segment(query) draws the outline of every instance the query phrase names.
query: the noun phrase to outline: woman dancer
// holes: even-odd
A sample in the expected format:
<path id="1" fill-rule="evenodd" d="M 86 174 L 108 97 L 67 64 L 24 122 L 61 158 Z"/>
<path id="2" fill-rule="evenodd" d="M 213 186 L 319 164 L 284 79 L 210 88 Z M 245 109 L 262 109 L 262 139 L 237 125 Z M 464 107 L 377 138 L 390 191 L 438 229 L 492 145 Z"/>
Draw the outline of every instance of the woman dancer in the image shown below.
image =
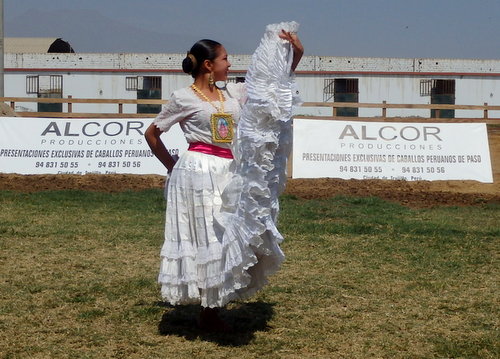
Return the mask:
<path id="1" fill-rule="evenodd" d="M 229 244 L 224 239 L 224 213 L 220 210 L 223 204 L 222 193 L 233 177 L 236 166 L 232 150 L 237 127 L 247 96 L 245 83 L 226 83 L 230 64 L 225 48 L 217 42 L 210 40 L 200 40 L 191 48 L 182 64 L 183 70 L 194 78 L 193 85 L 175 91 L 168 102 L 144 134 L 153 152 L 167 169 L 170 175 L 167 186 L 167 207 L 164 242 L 161 253 L 162 258 L 159 279 L 162 297 L 171 304 L 201 304 L 200 324 L 202 328 L 220 331 L 228 330 L 228 326 L 218 316 L 218 309 L 232 300 L 245 297 L 245 289 L 252 280 L 251 268 L 258 260 L 250 245 L 234 239 Z M 279 46 L 291 45 L 293 54 L 287 71 L 294 70 L 302 57 L 303 47 L 295 32 L 297 23 L 283 23 L 278 31 L 276 26 L 267 29 L 275 34 L 270 41 Z M 190 147 L 176 162 L 168 152 L 160 137 L 161 133 L 167 131 L 174 123 L 179 123 Z M 276 58 L 276 62 L 286 63 L 288 59 Z M 268 59 L 256 59 L 266 63 Z"/>

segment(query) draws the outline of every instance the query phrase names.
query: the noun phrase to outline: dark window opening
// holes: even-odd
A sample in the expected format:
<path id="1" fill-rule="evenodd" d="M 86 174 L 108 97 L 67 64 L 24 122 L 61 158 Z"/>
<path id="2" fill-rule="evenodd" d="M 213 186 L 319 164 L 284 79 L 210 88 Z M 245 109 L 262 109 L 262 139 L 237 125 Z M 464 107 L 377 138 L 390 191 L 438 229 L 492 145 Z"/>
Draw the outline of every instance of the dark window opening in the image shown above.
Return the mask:
<path id="1" fill-rule="evenodd" d="M 333 83 L 333 94 L 334 102 L 342 102 L 359 103 L 359 94 L 358 79 L 335 79 Z M 348 107 L 341 107 L 337 109 L 337 116 L 354 117 L 358 117 L 358 108 L 356 107 L 352 108 Z"/>
<path id="2" fill-rule="evenodd" d="M 137 99 L 161 99 L 162 91 L 161 92 L 162 84 L 162 80 L 161 76 L 146 76 L 142 77 L 137 77 L 137 84 L 136 82 L 137 90 Z M 161 110 L 161 105 L 149 104 L 137 104 L 137 113 L 159 113 Z M 128 77 L 126 86 L 132 85 L 132 80 L 128 80 Z M 131 81 L 131 83 L 127 82 Z"/>
<path id="3" fill-rule="evenodd" d="M 431 104 L 455 104 L 455 80 L 432 80 L 431 99 Z M 455 110 L 451 109 L 444 109 L 439 110 L 431 109 L 431 118 L 455 118 Z"/>
<path id="4" fill-rule="evenodd" d="M 241 83 L 245 82 L 245 77 L 243 76 L 238 76 L 234 77 L 228 77 L 227 80 L 228 83 Z"/>

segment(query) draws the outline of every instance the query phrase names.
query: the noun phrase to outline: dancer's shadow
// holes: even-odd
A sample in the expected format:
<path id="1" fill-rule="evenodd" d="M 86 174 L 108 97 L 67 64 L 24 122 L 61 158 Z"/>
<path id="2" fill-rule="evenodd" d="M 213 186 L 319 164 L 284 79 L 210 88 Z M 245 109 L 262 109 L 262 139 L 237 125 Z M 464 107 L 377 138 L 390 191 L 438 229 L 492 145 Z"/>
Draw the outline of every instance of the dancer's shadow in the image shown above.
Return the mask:
<path id="1" fill-rule="evenodd" d="M 229 333 L 224 333 L 210 332 L 199 328 L 197 321 L 201 308 L 195 305 L 171 306 L 163 303 L 159 304 L 167 308 L 159 324 L 159 332 L 163 335 L 175 335 L 184 337 L 189 340 L 201 339 L 215 342 L 221 345 L 232 346 L 240 346 L 248 344 L 254 337 L 255 332 L 268 330 L 268 321 L 273 317 L 273 304 L 261 302 L 255 302 L 251 303 L 236 303 L 231 305 L 229 309 L 222 309 L 219 316 L 230 325 L 234 329 Z"/>

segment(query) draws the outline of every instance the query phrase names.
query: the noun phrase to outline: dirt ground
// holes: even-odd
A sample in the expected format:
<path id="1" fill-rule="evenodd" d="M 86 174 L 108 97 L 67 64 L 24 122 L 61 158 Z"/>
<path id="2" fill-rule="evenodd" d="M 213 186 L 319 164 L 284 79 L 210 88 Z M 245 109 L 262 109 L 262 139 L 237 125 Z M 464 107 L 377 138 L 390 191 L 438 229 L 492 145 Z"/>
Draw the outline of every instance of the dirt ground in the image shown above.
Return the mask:
<path id="1" fill-rule="evenodd" d="M 305 199 L 325 198 L 337 195 L 348 195 L 364 197 L 374 196 L 414 207 L 429 207 L 439 205 L 475 205 L 487 203 L 500 203 L 500 126 L 489 127 L 489 141 L 494 179 L 494 183 L 488 184 L 472 181 L 414 181 L 364 180 L 346 180 L 330 178 L 318 179 L 289 179 L 284 193 Z M 10 190 L 26 192 L 66 189 L 76 189 L 94 191 L 114 192 L 129 190 L 139 190 L 153 188 L 162 188 L 164 184 L 164 177 L 155 175 L 21 175 L 0 173 L 0 190 Z"/>
<path id="2" fill-rule="evenodd" d="M 500 183 L 486 184 L 473 181 L 421 181 L 417 182 L 401 181 L 367 180 L 346 180 L 327 178 L 323 179 L 289 179 L 284 193 L 305 199 L 324 198 L 339 195 L 349 195 L 363 197 L 374 196 L 413 207 L 430 207 L 438 205 L 475 205 L 487 203 L 500 203 Z M 71 189 L 111 192 L 130 190 L 140 190 L 154 188 L 162 188 L 164 184 L 163 176 L 149 175 L 29 175 L 0 174 L 0 190 L 11 190 L 25 192 L 30 192 L 50 190 Z"/>

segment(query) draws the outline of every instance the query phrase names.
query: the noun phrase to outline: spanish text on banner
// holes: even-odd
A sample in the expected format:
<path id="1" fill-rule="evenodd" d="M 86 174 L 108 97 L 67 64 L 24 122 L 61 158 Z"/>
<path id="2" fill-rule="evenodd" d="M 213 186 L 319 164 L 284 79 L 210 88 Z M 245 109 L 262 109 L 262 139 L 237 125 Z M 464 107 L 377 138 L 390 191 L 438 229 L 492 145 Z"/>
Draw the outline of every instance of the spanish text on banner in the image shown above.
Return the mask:
<path id="1" fill-rule="evenodd" d="M 303 119 L 294 119 L 293 165 L 293 178 L 314 178 L 327 177 L 347 179 L 382 179 L 415 181 L 416 180 L 474 180 L 489 183 L 493 181 L 486 125 L 482 123 L 407 123 L 330 121 Z"/>
<path id="2" fill-rule="evenodd" d="M 141 174 L 166 174 L 166 170 L 150 150 L 144 138 L 144 132 L 153 119 L 61 119 L 5 117 L 0 119 L 0 172 L 26 174 L 113 174 L 118 173 Z M 179 126 L 174 126 L 170 131 L 162 135 L 165 143 L 172 155 L 178 155 L 187 149 L 187 143 Z"/>

